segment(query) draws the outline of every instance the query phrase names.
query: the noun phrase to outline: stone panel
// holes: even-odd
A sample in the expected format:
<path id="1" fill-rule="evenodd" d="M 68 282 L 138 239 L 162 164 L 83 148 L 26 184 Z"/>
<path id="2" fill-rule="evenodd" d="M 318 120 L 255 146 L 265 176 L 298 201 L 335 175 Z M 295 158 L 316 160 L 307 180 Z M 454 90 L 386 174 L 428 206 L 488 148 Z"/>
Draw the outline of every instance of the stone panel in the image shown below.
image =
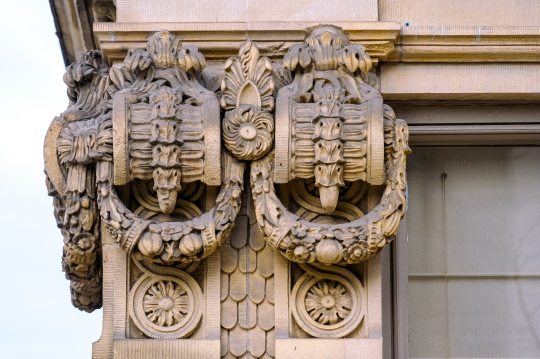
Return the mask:
<path id="1" fill-rule="evenodd" d="M 345 21 L 378 21 L 378 15 L 377 0 L 345 0 L 337 2 L 331 2 L 324 0 L 307 0 L 297 1 L 283 0 L 267 1 L 263 0 L 235 1 L 233 6 L 231 1 L 223 0 L 204 1 L 190 0 L 181 1 L 171 0 L 117 0 L 117 22 L 218 22 L 255 21 L 322 21 L 326 22 Z"/>
<path id="2" fill-rule="evenodd" d="M 540 26 L 540 2 L 533 0 L 516 0 L 512 1 L 504 0 L 457 0 L 453 1 L 441 0 L 381 0 L 379 3 L 380 21 L 398 21 L 404 27 L 407 23 L 411 26 L 432 26 L 436 27 L 459 26 L 510 26 L 514 25 L 527 26 Z"/>

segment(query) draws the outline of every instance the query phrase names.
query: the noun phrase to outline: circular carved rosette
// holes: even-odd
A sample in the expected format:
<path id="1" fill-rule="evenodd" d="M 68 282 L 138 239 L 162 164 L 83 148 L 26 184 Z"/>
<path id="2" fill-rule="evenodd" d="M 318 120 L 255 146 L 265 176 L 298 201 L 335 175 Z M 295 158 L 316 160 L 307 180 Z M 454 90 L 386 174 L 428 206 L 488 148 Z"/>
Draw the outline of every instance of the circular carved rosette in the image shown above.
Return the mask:
<path id="1" fill-rule="evenodd" d="M 322 338 L 338 338 L 345 337 L 359 326 L 365 314 L 366 300 L 366 294 L 359 280 L 350 272 L 341 268 L 325 268 L 324 272 L 315 270 L 307 265 L 300 265 L 306 272 L 293 287 L 292 296 L 294 303 L 292 307 L 292 313 L 300 328 L 313 337 Z"/>
<path id="2" fill-rule="evenodd" d="M 247 105 L 245 105 L 226 112 L 223 122 L 223 137 L 225 145 L 230 152 L 239 160 L 257 160 L 269 152 L 273 144 L 273 133 L 274 127 L 272 115 L 266 110 Z"/>
<path id="3" fill-rule="evenodd" d="M 199 304 L 202 300 L 202 292 L 196 281 L 187 274 L 181 271 L 175 271 L 175 276 L 166 276 L 147 274 L 143 275 L 136 283 L 130 293 L 130 314 L 135 324 L 140 330 L 151 338 L 158 339 L 176 339 L 188 337 L 194 330 L 202 317 L 202 311 Z"/>

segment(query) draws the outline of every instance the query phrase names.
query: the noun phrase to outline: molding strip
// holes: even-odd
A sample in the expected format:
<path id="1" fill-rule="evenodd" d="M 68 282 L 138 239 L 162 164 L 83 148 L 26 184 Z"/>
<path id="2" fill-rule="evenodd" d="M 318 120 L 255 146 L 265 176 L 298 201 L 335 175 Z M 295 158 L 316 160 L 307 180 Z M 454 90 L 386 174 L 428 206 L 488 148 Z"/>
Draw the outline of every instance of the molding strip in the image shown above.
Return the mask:
<path id="1" fill-rule="evenodd" d="M 166 29 L 176 36 L 180 36 L 184 44 L 197 45 L 208 61 L 224 61 L 229 57 L 237 55 L 239 46 L 247 39 L 256 42 L 262 56 L 273 58 L 282 58 L 292 44 L 302 43 L 311 28 L 320 25 L 320 22 L 235 22 L 225 23 L 217 22 L 213 23 L 94 23 L 94 34 L 99 47 L 103 52 L 107 62 L 122 61 L 130 48 L 137 47 L 145 47 L 147 38 L 154 33 L 162 29 Z M 396 22 L 332 22 L 331 24 L 340 28 L 349 35 L 351 43 L 362 43 L 367 49 L 374 62 L 386 57 L 394 50 L 394 45 L 398 40 L 400 25 Z"/>
<path id="2" fill-rule="evenodd" d="M 540 62 L 540 27 L 510 26 L 417 26 L 415 27 L 402 27 L 400 42 L 396 44 L 395 51 L 384 61 L 389 62 Z"/>
<path id="3" fill-rule="evenodd" d="M 477 146 L 481 145 L 485 146 L 506 145 L 540 145 L 540 124 L 510 124 L 506 125 L 444 125 L 430 126 L 409 125 L 409 132 L 410 135 L 409 142 L 411 146 Z"/>
<path id="4" fill-rule="evenodd" d="M 491 26 L 485 27 L 463 26 L 432 26 L 402 27 L 396 22 L 336 22 L 332 24 L 341 28 L 351 37 L 351 41 L 365 44 L 372 58 L 388 62 L 511 62 L 540 62 L 540 27 L 510 26 Z M 248 38 L 257 43 L 261 50 L 261 56 L 276 57 L 283 56 L 292 43 L 302 43 L 306 35 L 306 30 L 320 24 L 317 22 L 218 22 L 214 23 L 93 23 L 96 40 L 109 62 L 121 61 L 130 47 L 145 47 L 146 38 L 156 31 L 166 28 L 176 35 L 183 36 L 183 42 L 197 45 L 208 60 L 223 61 L 236 54 L 238 46 Z"/>

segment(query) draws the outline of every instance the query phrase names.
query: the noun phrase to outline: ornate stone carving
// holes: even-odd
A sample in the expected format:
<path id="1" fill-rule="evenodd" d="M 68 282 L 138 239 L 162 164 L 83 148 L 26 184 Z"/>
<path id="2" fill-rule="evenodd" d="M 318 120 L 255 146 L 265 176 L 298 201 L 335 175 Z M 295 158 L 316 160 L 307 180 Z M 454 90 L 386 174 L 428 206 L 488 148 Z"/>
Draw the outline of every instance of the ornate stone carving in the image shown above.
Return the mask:
<path id="1" fill-rule="evenodd" d="M 223 109 L 227 110 L 223 122 L 223 136 L 225 145 L 235 157 L 241 160 L 256 160 L 268 153 L 272 149 L 274 125 L 271 113 L 274 108 L 274 84 L 272 76 L 272 65 L 267 57 L 260 58 L 256 45 L 249 40 L 241 45 L 238 58 L 234 57 L 228 59 L 224 66 L 225 76 L 221 85 L 222 94 L 221 105 Z"/>
<path id="2" fill-rule="evenodd" d="M 249 235 L 241 230 L 233 230 L 230 244 L 226 244 L 221 247 L 221 325 L 222 358 L 238 358 L 251 356 L 255 358 L 275 358 L 275 346 L 274 339 L 275 335 L 274 282 L 274 253 L 267 245 L 257 223 L 253 220 L 248 223 L 246 216 L 239 216 L 238 227 L 250 228 Z"/>
<path id="3" fill-rule="evenodd" d="M 349 45 L 344 34 L 332 27 L 319 27 L 313 31 L 304 44 L 292 46 L 284 60 L 285 66 L 295 73 L 293 83 L 280 89 L 276 107 L 276 150 L 251 165 L 251 185 L 259 224 L 266 234 L 270 246 L 278 250 L 289 259 L 297 262 L 330 265 L 347 265 L 367 260 L 380 251 L 396 234 L 400 218 L 405 214 L 406 198 L 405 158 L 409 151 L 407 126 L 404 121 L 396 120 L 391 108 L 383 104 L 374 75 L 370 72 L 371 61 L 363 45 Z M 309 222 L 288 211 L 275 193 L 274 183 L 286 183 L 296 178 L 313 179 L 319 195 L 319 203 L 312 203 L 306 206 L 315 212 L 331 215 L 336 211 L 341 187 L 347 185 L 359 189 L 362 182 L 386 186 L 380 204 L 365 216 L 357 216 L 347 224 L 332 220 L 327 224 Z M 291 193 L 303 188 L 294 183 Z M 346 210 L 350 215 L 356 211 Z M 358 208 L 358 214 L 364 215 Z"/>
<path id="4" fill-rule="evenodd" d="M 130 49 L 123 65 L 110 68 L 103 64 L 100 53 L 95 50 L 83 55 L 80 62 L 69 66 L 64 77 L 71 103 L 62 116 L 53 121 L 46 139 L 45 154 L 49 193 L 55 197 L 55 213 L 65 241 L 63 268 L 72 283 L 73 304 L 89 312 L 101 306 L 101 284 L 99 222 L 105 226 L 126 251 L 136 249 L 156 263 L 191 271 L 220 244 L 232 227 L 240 205 L 244 166 L 220 148 L 219 105 L 216 95 L 203 87 L 198 80 L 206 61 L 195 46 L 182 46 L 179 40 L 165 30 L 149 37 L 147 49 Z M 134 182 L 137 188 L 145 188 L 139 181 L 152 183 L 154 194 L 142 196 L 153 198 L 140 203 L 151 211 L 156 209 L 164 215 L 172 214 L 180 205 L 180 213 L 186 220 L 167 221 L 144 218 L 131 211 L 116 193 L 116 186 Z M 177 197 L 182 187 L 198 181 L 212 186 L 222 185 L 214 207 L 205 213 L 198 213 L 196 206 Z"/>
<path id="5" fill-rule="evenodd" d="M 194 45 L 183 45 L 179 38 L 164 30 L 149 37 L 145 48 L 130 49 L 123 62 L 107 67 L 96 50 L 87 53 L 65 71 L 70 106 L 51 125 L 45 144 L 47 184 L 55 205 L 55 217 L 65 239 L 63 267 L 70 281 L 74 305 L 90 312 L 101 305 L 101 254 L 108 259 L 106 271 L 114 271 L 115 287 L 106 289 L 128 308 L 112 313 L 115 329 L 96 346 L 110 353 L 114 345 L 132 346 L 139 339 L 200 339 L 215 356 L 219 336 L 222 358 L 275 358 L 278 340 L 290 338 L 366 338 L 370 329 L 364 323 L 367 311 L 367 266 L 337 267 L 361 263 L 377 254 L 395 235 L 406 206 L 405 161 L 409 151 L 407 127 L 382 100 L 370 58 L 362 44 L 351 44 L 338 28 L 323 26 L 314 29 L 303 44 L 291 45 L 282 63 L 271 63 L 249 39 L 240 46 L 238 55 L 225 62 L 223 77 L 217 69 L 220 64 L 211 64 L 213 71 L 203 73 L 207 61 Z M 251 199 L 241 208 L 245 166 L 249 166 Z M 385 185 L 379 205 L 366 204 L 378 186 Z M 171 348 L 187 348 L 192 342 L 172 340 Z M 121 271 L 110 263 L 112 256 L 120 263 Z M 116 329 L 125 334 L 121 344 Z M 240 228 L 231 234 L 236 219 Z M 223 243 L 219 253 L 211 255 Z"/>
<path id="6" fill-rule="evenodd" d="M 108 76 L 109 67 L 103 63 L 99 52 L 91 51 L 82 55 L 79 62 L 67 67 L 64 80 L 68 87 L 68 94 L 71 104 L 61 117 L 54 118 L 47 134 L 44 148 L 48 190 L 50 195 L 54 197 L 55 217 L 64 238 L 64 247 L 62 261 L 62 267 L 71 283 L 70 287 L 73 304 L 82 310 L 90 312 L 101 306 L 101 244 L 99 236 L 99 227 L 100 221 L 97 204 L 95 162 L 100 161 L 110 161 L 112 157 L 112 123 L 107 114 L 107 105 L 115 89 L 110 83 Z"/>
<path id="7" fill-rule="evenodd" d="M 359 280 L 350 272 L 340 267 L 320 267 L 316 269 L 304 264 L 300 266 L 305 272 L 294 285 L 292 292 L 292 312 L 295 319 L 300 328 L 312 336 L 322 338 L 338 338 L 346 336 L 359 326 L 365 314 L 366 300 L 366 294 Z"/>
<path id="8" fill-rule="evenodd" d="M 144 273 L 134 285 L 129 295 L 129 309 L 131 317 L 138 328 L 149 337 L 157 339 L 174 339 L 186 337 L 191 334 L 200 321 L 202 313 L 201 304 L 203 296 L 200 288 L 193 278 L 183 271 L 171 268 L 161 268 L 149 263 L 144 264 L 139 261 L 135 261 L 138 268 Z"/>

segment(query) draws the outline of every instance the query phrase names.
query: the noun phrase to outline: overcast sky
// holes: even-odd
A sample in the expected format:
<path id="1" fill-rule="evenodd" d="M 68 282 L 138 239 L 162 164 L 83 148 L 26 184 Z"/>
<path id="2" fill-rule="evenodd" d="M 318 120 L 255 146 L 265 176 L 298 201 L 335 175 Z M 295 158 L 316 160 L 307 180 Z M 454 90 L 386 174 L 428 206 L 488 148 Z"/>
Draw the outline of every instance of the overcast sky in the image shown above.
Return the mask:
<path id="1" fill-rule="evenodd" d="M 0 224 L 2 231 L 0 236 L 2 285 L 0 291 L 0 307 L 3 312 L 0 316 L 0 358 L 5 359 L 91 358 L 91 344 L 99 338 L 101 331 L 102 310 L 89 314 L 72 307 L 70 300 L 69 285 L 61 269 L 62 237 L 53 217 L 52 198 L 47 196 L 43 171 L 43 142 L 46 131 L 53 118 L 61 113 L 67 106 L 66 88 L 62 80 L 64 64 L 48 1 L 40 0 L 11 1 L 5 5 L 0 30 L 3 35 L 0 53 L 0 121 L 1 125 L 0 158 Z"/>

